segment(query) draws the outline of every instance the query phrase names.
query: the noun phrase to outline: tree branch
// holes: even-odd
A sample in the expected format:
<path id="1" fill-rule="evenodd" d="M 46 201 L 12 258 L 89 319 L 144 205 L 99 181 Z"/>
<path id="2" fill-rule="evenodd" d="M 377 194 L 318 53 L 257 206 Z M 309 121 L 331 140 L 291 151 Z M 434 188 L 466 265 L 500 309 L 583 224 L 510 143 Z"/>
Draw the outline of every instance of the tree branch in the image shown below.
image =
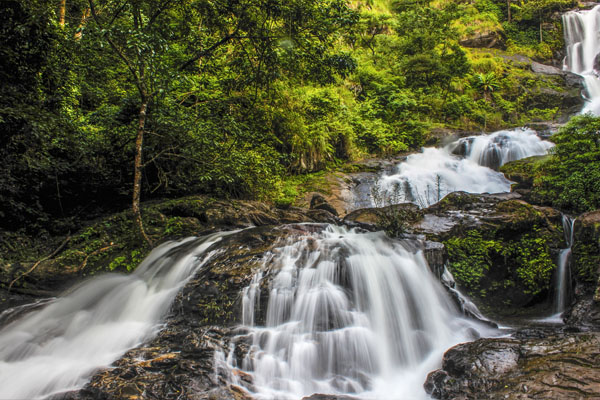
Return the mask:
<path id="1" fill-rule="evenodd" d="M 104 35 L 112 48 L 126 65 L 134 77 L 136 81 L 138 88 L 141 93 L 144 89 L 139 85 L 142 83 L 133 65 L 124 53 L 114 42 L 110 37 L 107 30 Z M 103 26 L 99 19 L 94 6 L 93 0 L 88 0 L 92 16 L 97 25 L 102 28 Z M 144 94 L 142 92 L 142 97 Z"/>

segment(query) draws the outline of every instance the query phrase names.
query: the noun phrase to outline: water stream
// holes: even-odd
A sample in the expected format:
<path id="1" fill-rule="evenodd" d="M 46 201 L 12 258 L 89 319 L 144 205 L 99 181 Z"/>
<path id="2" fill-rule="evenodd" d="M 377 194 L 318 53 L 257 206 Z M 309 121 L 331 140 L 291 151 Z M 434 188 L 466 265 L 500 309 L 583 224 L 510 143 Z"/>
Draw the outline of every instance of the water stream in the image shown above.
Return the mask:
<path id="1" fill-rule="evenodd" d="M 222 238 L 227 233 L 218 233 L 200 239 L 190 238 L 180 242 L 164 244 L 154 249 L 132 275 L 109 274 L 97 277 L 77 286 L 64 296 L 53 300 L 42 309 L 31 311 L 0 330 L 0 399 L 41 399 L 81 388 L 98 368 L 108 366 L 130 349 L 150 339 L 160 328 L 161 321 L 169 309 L 176 294 L 185 283 L 203 264 L 206 259 L 203 254 L 211 245 Z M 22 307 L 13 312 L 27 311 Z"/>
<path id="2" fill-rule="evenodd" d="M 372 206 L 381 206 L 385 203 L 396 203 L 411 202 L 425 208 L 437 202 L 453 191 L 463 191 L 473 193 L 489 193 L 510 192 L 511 183 L 496 169 L 508 162 L 531 156 L 546 154 L 553 144 L 538 137 L 535 132 L 529 129 L 517 129 L 500 131 L 488 135 L 474 136 L 460 139 L 441 148 L 424 148 L 421 152 L 408 156 L 406 161 L 399 163 L 394 170 L 383 174 L 378 181 L 374 195 L 371 199 Z"/>
<path id="3" fill-rule="evenodd" d="M 600 52 L 600 5 L 590 10 L 573 11 L 565 13 L 562 18 L 566 48 L 566 56 L 564 60 L 563 69 L 577 74 L 582 75 L 587 94 L 585 95 L 587 101 L 581 113 L 591 112 L 596 115 L 600 115 L 600 81 L 599 76 L 600 58 L 597 57 Z"/>
<path id="4" fill-rule="evenodd" d="M 229 381 L 246 387 L 257 399 L 297 399 L 316 393 L 357 395 L 361 398 L 425 398 L 422 384 L 427 373 L 438 365 L 444 350 L 459 342 L 473 339 L 474 329 L 485 331 L 485 327 L 462 317 L 445 291 L 431 272 L 421 252 L 414 252 L 400 242 L 391 240 L 382 233 L 365 233 L 329 225 L 325 230 L 308 232 L 304 235 L 293 238 L 266 256 L 252 283 L 243 293 L 243 325 L 229 352 L 216 356 L 221 370 L 227 371 Z M 251 346 L 242 360 L 237 357 L 236 347 Z M 239 370 L 252 376 L 251 386 L 239 379 Z M 261 289 L 262 277 L 276 274 L 270 283 Z M 268 293 L 268 304 L 260 304 L 261 290 Z"/>
<path id="5" fill-rule="evenodd" d="M 560 251 L 557 266 L 557 274 L 554 301 L 554 311 L 556 315 L 560 316 L 567 308 L 569 301 L 571 281 L 570 276 L 570 265 L 571 251 L 573 243 L 574 225 L 575 219 L 563 214 L 562 221 L 564 235 L 567 247 Z"/>

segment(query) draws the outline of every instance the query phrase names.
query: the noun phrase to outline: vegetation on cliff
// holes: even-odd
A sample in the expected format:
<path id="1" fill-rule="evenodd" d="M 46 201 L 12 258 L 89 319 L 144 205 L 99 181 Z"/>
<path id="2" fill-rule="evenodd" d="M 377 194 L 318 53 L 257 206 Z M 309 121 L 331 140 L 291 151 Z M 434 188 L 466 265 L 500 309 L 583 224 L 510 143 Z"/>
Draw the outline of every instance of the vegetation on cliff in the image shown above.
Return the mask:
<path id="1" fill-rule="evenodd" d="M 515 178 L 519 183 L 519 187 L 533 191 L 527 195 L 535 202 L 551 205 L 567 212 L 580 213 L 600 208 L 600 117 L 587 114 L 574 117 L 550 139 L 557 144 L 551 151 L 551 156 L 547 157 L 527 159 L 508 164 L 501 169 L 510 179 Z"/>

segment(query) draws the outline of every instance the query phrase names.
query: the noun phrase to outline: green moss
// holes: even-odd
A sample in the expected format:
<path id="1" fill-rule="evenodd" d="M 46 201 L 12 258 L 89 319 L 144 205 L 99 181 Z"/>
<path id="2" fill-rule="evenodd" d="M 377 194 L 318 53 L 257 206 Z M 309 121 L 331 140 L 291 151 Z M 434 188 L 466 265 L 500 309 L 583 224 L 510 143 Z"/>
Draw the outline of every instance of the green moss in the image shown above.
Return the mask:
<path id="1" fill-rule="evenodd" d="M 550 256 L 547 241 L 544 237 L 537 237 L 530 235 L 525 235 L 517 242 L 515 242 L 505 248 L 503 252 L 504 255 L 514 260 L 516 265 L 515 272 L 517 281 L 524 289 L 524 293 L 534 295 L 538 295 L 543 291 L 549 289 L 553 272 L 556 267 Z"/>
<path id="2" fill-rule="evenodd" d="M 450 268 L 455 278 L 459 285 L 467 289 L 469 294 L 481 297 L 485 297 L 486 292 L 482 285 L 482 281 L 491 268 L 493 253 L 499 253 L 502 248 L 499 242 L 492 240 L 484 240 L 479 232 L 471 230 L 465 238 L 453 238 L 448 240 L 444 243 L 448 252 L 450 264 Z"/>
<path id="3" fill-rule="evenodd" d="M 585 283 L 593 284 L 597 282 L 599 278 L 598 270 L 600 265 L 600 252 L 597 244 L 577 242 L 577 240 L 573 246 L 573 257 L 574 261 L 573 270 L 578 280 Z"/>

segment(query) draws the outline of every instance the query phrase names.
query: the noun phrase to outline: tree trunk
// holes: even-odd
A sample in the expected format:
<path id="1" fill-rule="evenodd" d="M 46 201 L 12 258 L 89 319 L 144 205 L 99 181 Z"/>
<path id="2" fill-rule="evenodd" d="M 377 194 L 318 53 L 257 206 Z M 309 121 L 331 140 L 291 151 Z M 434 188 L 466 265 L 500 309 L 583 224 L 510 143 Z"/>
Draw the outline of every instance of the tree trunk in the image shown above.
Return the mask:
<path id="1" fill-rule="evenodd" d="M 65 24 L 66 6 L 66 0 L 61 0 L 59 12 L 59 22 L 60 26 L 64 28 Z"/>
<path id="2" fill-rule="evenodd" d="M 511 22 L 511 15 L 510 0 L 507 0 L 507 21 L 510 22 Z"/>
<path id="3" fill-rule="evenodd" d="M 142 166 L 143 144 L 144 132 L 147 112 L 147 108 L 149 100 L 147 97 L 143 97 L 141 106 L 139 112 L 139 123 L 137 131 L 136 143 L 135 146 L 136 150 L 134 166 L 134 180 L 133 187 L 132 210 L 141 236 L 147 241 L 150 246 L 152 246 L 152 242 L 145 232 L 141 215 L 140 205 L 142 174 L 143 164 Z"/>

